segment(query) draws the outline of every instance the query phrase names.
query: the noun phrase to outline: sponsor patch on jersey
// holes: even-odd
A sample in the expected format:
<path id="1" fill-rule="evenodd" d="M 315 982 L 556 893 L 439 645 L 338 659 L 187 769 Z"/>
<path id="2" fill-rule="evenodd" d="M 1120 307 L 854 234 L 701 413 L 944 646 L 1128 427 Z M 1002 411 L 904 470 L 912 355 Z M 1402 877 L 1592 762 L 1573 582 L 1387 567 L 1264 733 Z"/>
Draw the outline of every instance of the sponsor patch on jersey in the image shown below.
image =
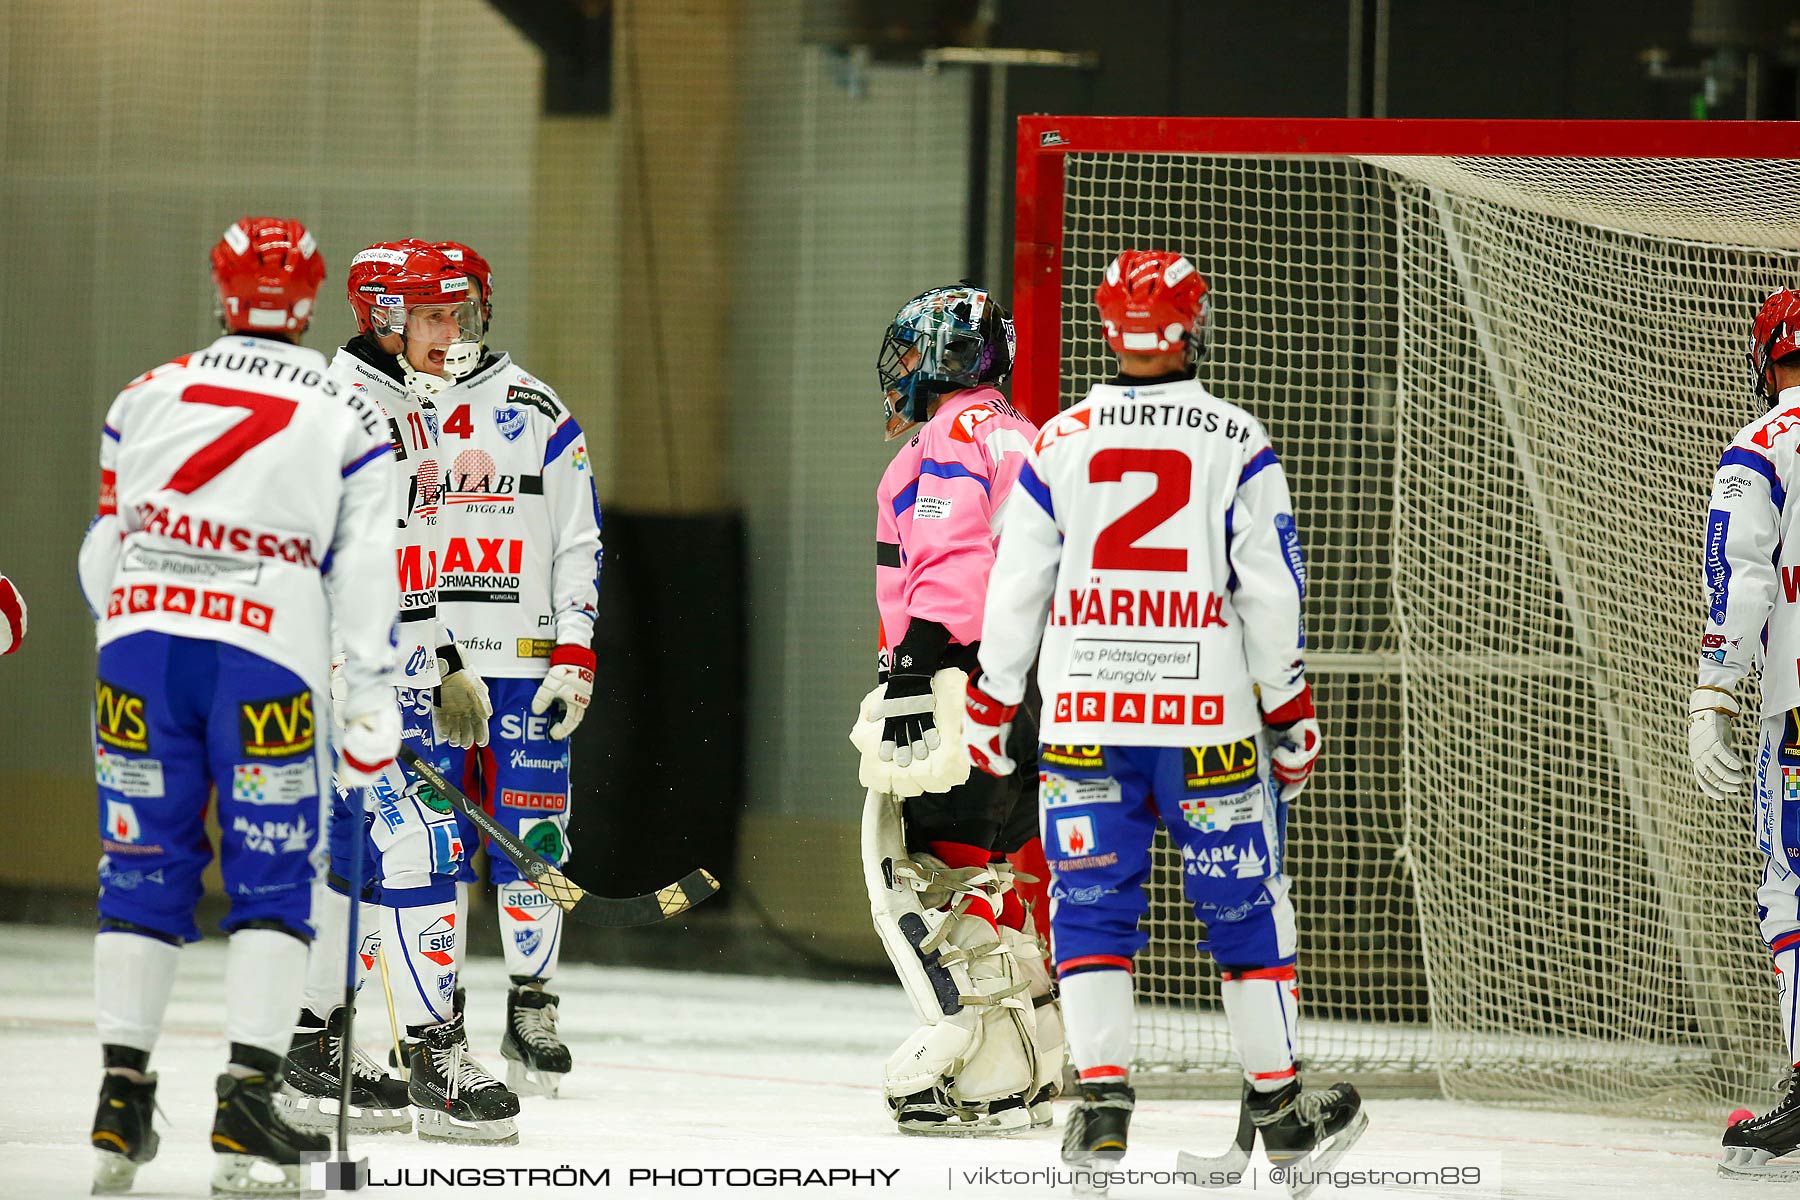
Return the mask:
<path id="1" fill-rule="evenodd" d="M 445 913 L 418 934 L 417 947 L 420 954 L 427 959 L 445 967 L 453 966 L 454 958 L 456 913 Z M 451 989 L 442 989 L 446 999 L 450 998 L 450 992 L 454 984 L 454 976 L 449 976 Z"/>
<path id="2" fill-rule="evenodd" d="M 1235 795 L 1194 797 L 1185 798 L 1180 801 L 1180 807 L 1187 824 L 1201 832 L 1220 832 L 1240 825 L 1259 822 L 1262 818 L 1265 789 L 1260 784 Z"/>
<path id="3" fill-rule="evenodd" d="M 549 658 L 556 644 L 553 639 L 518 638 L 516 642 L 516 658 Z"/>
<path id="4" fill-rule="evenodd" d="M 1039 776 L 1039 794 L 1041 806 L 1046 809 L 1103 804 L 1119 803 L 1123 795 L 1119 782 L 1111 778 L 1076 778 L 1043 771 Z"/>
<path id="5" fill-rule="evenodd" d="M 126 549 L 120 561 L 120 572 L 153 572 L 163 576 L 215 582 L 229 582 L 253 585 L 259 582 L 262 560 L 248 561 L 174 551 L 148 549 L 134 544 Z"/>
<path id="6" fill-rule="evenodd" d="M 1723 626 L 1726 622 L 1731 571 L 1725 552 L 1728 535 L 1730 514 L 1713 508 L 1708 514 L 1705 542 L 1705 576 L 1710 595 L 1709 618 L 1713 625 Z"/>
<path id="7" fill-rule="evenodd" d="M 96 734 L 100 742 L 118 749 L 140 753 L 148 752 L 151 744 L 147 723 L 146 702 L 144 698 L 102 679 L 96 681 L 95 704 Z"/>
<path id="8" fill-rule="evenodd" d="M 1058 845 L 1065 856 L 1080 856 L 1093 854 L 1099 849 L 1094 832 L 1092 816 L 1080 814 L 1056 819 L 1054 823 Z"/>
<path id="9" fill-rule="evenodd" d="M 1040 453 L 1056 440 L 1090 430 L 1092 417 L 1091 410 L 1082 410 L 1075 412 L 1062 413 L 1042 427 L 1033 449 Z"/>
<path id="10" fill-rule="evenodd" d="M 520 791 L 512 789 L 501 789 L 499 803 L 505 807 L 533 811 L 560 813 L 566 810 L 567 800 L 565 796 L 557 793 Z"/>
<path id="11" fill-rule="evenodd" d="M 570 461 L 571 467 L 578 472 L 585 472 L 588 468 L 588 454 L 584 443 L 577 443 L 572 453 Z"/>
<path id="12" fill-rule="evenodd" d="M 301 692 L 286 696 L 240 703 L 239 726 L 243 754 L 253 758 L 285 758 L 312 752 L 315 744 L 315 723 L 310 692 Z"/>
<path id="13" fill-rule="evenodd" d="M 546 393 L 528 387 L 518 386 L 508 386 L 506 404 L 518 404 L 528 406 L 541 412 L 553 421 L 561 416 L 561 409 Z"/>
<path id="14" fill-rule="evenodd" d="M 983 423 L 998 416 L 994 408 L 986 404 L 975 404 L 966 409 L 955 418 L 950 429 L 950 435 L 953 440 L 973 444 L 976 440 L 976 430 Z"/>
<path id="15" fill-rule="evenodd" d="M 96 783 L 100 788 L 133 798 L 157 798 L 165 795 L 163 764 L 155 759 L 132 758 L 117 754 L 111 754 L 98 745 L 95 749 L 95 771 Z"/>
<path id="16" fill-rule="evenodd" d="M 494 409 L 493 417 L 498 433 L 509 442 L 514 441 L 523 433 L 527 423 L 527 416 L 521 409 L 509 406 Z"/>
<path id="17" fill-rule="evenodd" d="M 1102 746 L 1081 746 L 1052 744 L 1043 746 L 1040 756 L 1040 762 L 1046 765 L 1087 770 L 1103 769 L 1105 765 Z"/>
<path id="18" fill-rule="evenodd" d="M 556 818 L 541 818 L 522 821 L 520 827 L 520 839 L 532 850 L 551 863 L 560 865 L 566 855 L 565 835 L 560 820 Z"/>
<path id="19" fill-rule="evenodd" d="M 106 833 L 112 840 L 129 845 L 137 843 L 141 837 L 141 827 L 138 816 L 133 805 L 127 802 L 107 800 L 105 811 L 105 821 Z"/>
<path id="20" fill-rule="evenodd" d="M 917 498 L 914 510 L 914 520 L 934 520 L 947 519 L 952 513 L 952 499 L 948 497 L 922 496 Z"/>
<path id="21" fill-rule="evenodd" d="M 1800 710 L 1789 710 L 1784 716 L 1784 731 L 1778 751 L 1778 761 L 1784 764 L 1800 764 Z"/>
<path id="22" fill-rule="evenodd" d="M 1067 887 L 1058 883 L 1052 890 L 1051 895 L 1054 899 L 1077 905 L 1090 905 L 1096 903 L 1105 895 L 1116 891 L 1100 885 L 1085 887 Z"/>
<path id="23" fill-rule="evenodd" d="M 238 764 L 234 766 L 233 800 L 252 805 L 289 805 L 318 795 L 315 765 L 309 760 L 285 764 Z"/>
<path id="24" fill-rule="evenodd" d="M 1186 789 L 1191 793 L 1240 789 L 1257 777 L 1258 749 L 1254 738 L 1247 738 L 1231 744 L 1216 746 L 1189 747 L 1184 750 Z"/>
<path id="25" fill-rule="evenodd" d="M 257 820 L 238 815 L 232 819 L 232 832 L 241 838 L 245 850 L 272 856 L 285 853 L 309 853 L 316 832 L 303 815 L 290 820 Z"/>

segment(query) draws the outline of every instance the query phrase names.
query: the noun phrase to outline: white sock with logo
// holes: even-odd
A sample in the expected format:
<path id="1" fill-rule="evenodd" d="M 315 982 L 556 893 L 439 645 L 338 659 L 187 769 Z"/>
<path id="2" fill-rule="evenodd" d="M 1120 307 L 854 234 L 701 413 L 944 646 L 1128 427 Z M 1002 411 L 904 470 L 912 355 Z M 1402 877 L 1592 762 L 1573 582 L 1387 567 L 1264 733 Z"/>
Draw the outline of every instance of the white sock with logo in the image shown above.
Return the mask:
<path id="1" fill-rule="evenodd" d="M 509 976 L 546 980 L 554 976 L 560 955 L 563 910 L 529 882 L 517 881 L 498 886 L 497 893 L 499 927 L 504 959 Z"/>
<path id="2" fill-rule="evenodd" d="M 156 938 L 127 932 L 102 932 L 96 935 L 94 952 L 97 1025 L 101 1045 L 121 1045 L 148 1052 L 153 1050 L 159 1034 L 178 965 L 179 947 Z"/>
<path id="3" fill-rule="evenodd" d="M 345 955 L 350 903 L 348 897 L 332 889 L 321 880 L 314 887 L 312 918 L 315 934 L 308 956 L 302 1007 L 323 1019 L 343 1003 L 345 984 Z M 380 906 L 364 902 L 359 904 L 357 926 L 358 949 L 355 982 L 358 995 L 370 971 L 374 969 L 381 940 L 381 911 Z"/>
<path id="4" fill-rule="evenodd" d="M 452 1019 L 453 997 L 457 977 L 458 915 L 454 898 L 417 907 L 382 906 L 382 944 L 386 957 L 396 1014 L 403 1028 L 437 1025 Z"/>

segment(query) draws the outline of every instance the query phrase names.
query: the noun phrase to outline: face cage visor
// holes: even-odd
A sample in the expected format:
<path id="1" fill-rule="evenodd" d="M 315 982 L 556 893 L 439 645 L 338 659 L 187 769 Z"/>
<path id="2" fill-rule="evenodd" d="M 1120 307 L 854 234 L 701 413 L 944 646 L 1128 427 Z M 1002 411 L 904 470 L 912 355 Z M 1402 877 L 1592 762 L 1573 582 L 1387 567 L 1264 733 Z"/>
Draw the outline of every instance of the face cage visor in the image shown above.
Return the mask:
<path id="1" fill-rule="evenodd" d="M 404 332 L 403 357 L 407 348 L 422 344 L 444 352 L 444 376 L 454 380 L 468 375 L 479 362 L 483 335 L 479 301 L 471 299 L 452 302 L 413 302 L 401 308 L 379 307 L 372 310 L 372 323 L 377 334 Z M 405 314 L 398 321 L 391 317 L 393 313 Z"/>
<path id="2" fill-rule="evenodd" d="M 889 326 L 878 360 L 878 378 L 882 388 L 887 440 L 892 440 L 912 425 L 925 420 L 928 401 L 934 395 L 978 385 L 985 343 L 980 333 L 965 328 L 945 313 L 929 312 Z"/>

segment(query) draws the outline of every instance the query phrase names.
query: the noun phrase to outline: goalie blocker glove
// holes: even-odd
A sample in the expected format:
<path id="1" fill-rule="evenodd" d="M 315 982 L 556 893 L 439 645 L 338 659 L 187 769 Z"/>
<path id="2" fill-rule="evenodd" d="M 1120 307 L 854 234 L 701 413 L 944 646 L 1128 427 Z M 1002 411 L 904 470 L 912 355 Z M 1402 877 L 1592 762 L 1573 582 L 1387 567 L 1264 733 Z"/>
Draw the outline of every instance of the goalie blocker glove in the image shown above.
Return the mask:
<path id="1" fill-rule="evenodd" d="M 941 747 L 942 737 L 935 725 L 932 678 L 950 640 L 948 628 L 936 622 L 915 617 L 910 621 L 905 637 L 893 650 L 890 674 L 877 712 L 884 722 L 879 758 L 905 767 L 915 760 L 922 760 Z"/>
<path id="2" fill-rule="evenodd" d="M 1006 704 L 996 699 L 982 689 L 982 677 L 972 677 L 967 684 L 965 701 L 964 744 L 972 764 L 987 774 L 998 777 L 1010 775 L 1017 765 L 1005 752 L 1011 724 L 1018 711 L 1019 703 Z"/>

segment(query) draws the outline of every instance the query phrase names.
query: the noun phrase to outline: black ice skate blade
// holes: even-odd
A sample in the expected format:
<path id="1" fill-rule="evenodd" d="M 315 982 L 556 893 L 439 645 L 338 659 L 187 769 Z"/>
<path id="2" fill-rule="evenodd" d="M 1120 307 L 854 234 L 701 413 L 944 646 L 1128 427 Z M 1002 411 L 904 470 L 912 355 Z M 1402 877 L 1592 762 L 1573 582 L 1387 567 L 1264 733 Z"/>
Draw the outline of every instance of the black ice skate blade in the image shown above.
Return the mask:
<path id="1" fill-rule="evenodd" d="M 1748 1147 L 1727 1147 L 1724 1159 L 1718 1164 L 1717 1174 L 1722 1178 L 1768 1182 L 1800 1182 L 1800 1157 L 1776 1156 L 1765 1150 Z"/>

